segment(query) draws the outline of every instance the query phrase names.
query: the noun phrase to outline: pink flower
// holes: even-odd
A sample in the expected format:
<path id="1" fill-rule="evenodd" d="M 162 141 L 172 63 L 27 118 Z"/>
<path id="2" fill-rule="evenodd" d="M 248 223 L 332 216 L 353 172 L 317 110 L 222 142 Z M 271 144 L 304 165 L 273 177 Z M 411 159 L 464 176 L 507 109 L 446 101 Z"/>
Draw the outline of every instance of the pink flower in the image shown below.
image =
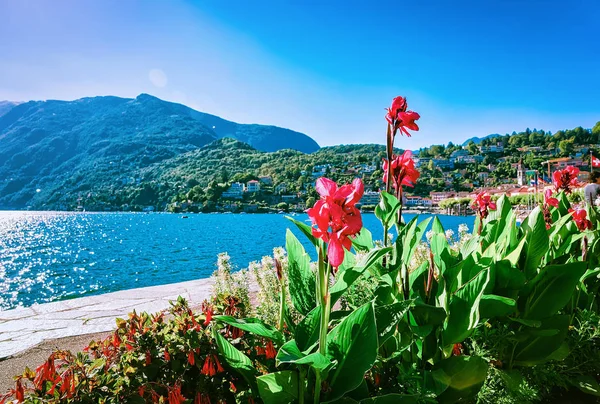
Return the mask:
<path id="1" fill-rule="evenodd" d="M 579 169 L 573 166 L 569 166 L 564 169 L 554 172 L 552 176 L 555 189 L 556 193 L 562 190 L 567 194 L 571 193 L 572 188 L 577 188 L 581 186 L 581 185 L 578 181 L 577 177 L 579 173 Z"/>
<path id="2" fill-rule="evenodd" d="M 419 128 L 416 122 L 420 117 L 418 113 L 411 111 L 407 111 L 407 103 L 405 97 L 399 96 L 393 99 L 391 107 L 385 109 L 387 110 L 386 119 L 393 129 L 393 136 L 397 134 L 398 129 L 409 137 L 411 136 L 407 129 L 418 131 Z"/>
<path id="3" fill-rule="evenodd" d="M 339 187 L 334 181 L 322 177 L 316 181 L 316 190 L 322 197 L 307 212 L 313 224 L 312 232 L 314 236 L 328 243 L 327 253 L 329 262 L 336 271 L 343 261 L 344 257 L 344 248 L 350 250 L 352 243 L 348 237 L 356 235 L 362 228 L 362 219 L 359 211 L 355 206 L 360 200 L 364 192 L 364 185 L 360 179 L 356 179 L 350 184 Z"/>
<path id="4" fill-rule="evenodd" d="M 587 212 L 583 209 L 579 209 L 575 210 L 573 209 L 569 209 L 569 212 L 572 213 L 572 217 L 580 231 L 590 230 L 592 229 L 592 225 L 591 221 L 587 219 Z"/>
<path id="5" fill-rule="evenodd" d="M 545 194 L 545 203 L 550 206 L 557 207 L 558 207 L 559 203 L 558 199 L 553 197 L 552 198 L 553 193 L 551 189 L 546 189 Z"/>
<path id="6" fill-rule="evenodd" d="M 472 208 L 477 211 L 480 217 L 484 220 L 488 215 L 490 210 L 496 210 L 496 203 L 491 200 L 491 196 L 485 192 L 480 192 L 476 197 L 472 205 Z"/>
<path id="7" fill-rule="evenodd" d="M 419 171 L 415 167 L 414 162 L 412 159 L 412 151 L 406 150 L 403 154 L 392 159 L 391 168 L 391 176 L 393 180 L 393 187 L 397 190 L 399 186 L 406 185 L 404 186 L 414 187 L 420 175 Z M 387 159 L 384 159 L 383 164 L 384 176 L 382 181 L 387 182 L 388 174 L 388 164 Z"/>

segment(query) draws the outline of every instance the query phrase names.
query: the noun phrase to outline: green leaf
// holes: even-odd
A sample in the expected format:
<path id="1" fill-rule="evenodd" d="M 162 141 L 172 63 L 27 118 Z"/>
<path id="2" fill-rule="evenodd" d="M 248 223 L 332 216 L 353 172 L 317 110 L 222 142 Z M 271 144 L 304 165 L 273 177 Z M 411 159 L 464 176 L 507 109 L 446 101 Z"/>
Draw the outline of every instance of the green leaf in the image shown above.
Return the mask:
<path id="1" fill-rule="evenodd" d="M 600 386 L 596 380 L 592 376 L 588 375 L 578 375 L 575 379 L 570 381 L 572 384 L 583 392 L 587 394 L 595 396 L 600 397 Z"/>
<path id="2" fill-rule="evenodd" d="M 446 312 L 444 308 L 426 304 L 421 299 L 417 299 L 414 304 L 414 306 L 411 310 L 411 328 L 413 332 L 422 338 L 430 334 L 434 328 L 443 324 L 447 316 Z"/>
<path id="3" fill-rule="evenodd" d="M 312 228 L 306 224 L 290 217 L 289 216 L 285 216 L 285 218 L 289 220 L 295 224 L 298 228 L 308 239 L 316 248 L 320 248 L 320 240 L 319 240 L 313 236 L 312 232 Z"/>
<path id="4" fill-rule="evenodd" d="M 288 265 L 289 287 L 290 295 L 295 308 L 303 315 L 308 314 L 316 305 L 315 277 L 310 268 L 310 258 L 302 245 L 291 231 L 288 229 L 286 233 L 286 248 L 288 256 Z"/>
<path id="5" fill-rule="evenodd" d="M 394 219 L 396 213 L 400 207 L 400 203 L 396 197 L 387 192 L 383 191 L 381 194 L 381 198 L 379 203 L 376 207 L 374 212 L 377 218 L 385 225 L 389 225 Z"/>
<path id="6" fill-rule="evenodd" d="M 378 346 L 377 331 L 373 306 L 370 302 L 355 310 L 331 331 L 327 337 L 327 352 L 330 357 L 336 360 L 338 364 L 330 375 L 329 382 L 330 391 L 327 396 L 327 401 L 338 399 L 348 392 L 353 390 L 359 386 L 363 380 L 365 372 L 371 368 L 376 359 Z"/>
<path id="7" fill-rule="evenodd" d="M 295 334 L 294 334 L 297 345 L 301 351 L 305 351 L 317 342 L 319 336 L 319 332 L 321 311 L 321 307 L 317 306 L 306 315 L 304 319 L 297 324 Z"/>
<path id="8" fill-rule="evenodd" d="M 436 382 L 447 386 L 447 388 L 438 398 L 438 402 L 443 403 L 469 402 L 475 398 L 483 385 L 487 376 L 488 369 L 488 365 L 486 361 L 480 357 L 474 356 L 454 356 L 442 361 L 434 367 L 433 378 Z"/>
<path id="9" fill-rule="evenodd" d="M 364 252 L 369 251 L 374 248 L 374 245 L 371 232 L 367 228 L 363 227 L 360 231 L 356 236 L 356 237 L 352 239 L 352 243 L 354 247 L 357 251 L 362 251 Z"/>
<path id="10" fill-rule="evenodd" d="M 225 360 L 226 364 L 241 375 L 251 387 L 254 392 L 257 392 L 256 371 L 251 360 L 247 356 L 237 349 L 228 341 L 213 327 L 213 337 L 216 341 L 220 353 Z"/>
<path id="11" fill-rule="evenodd" d="M 542 319 L 552 316 L 564 307 L 571 298 L 576 286 L 579 282 L 579 280 L 586 270 L 587 262 L 575 262 L 567 264 L 546 266 L 532 281 L 530 281 L 522 293 L 522 300 L 524 300 L 522 307 L 522 318 L 527 319 Z"/>
<path id="12" fill-rule="evenodd" d="M 353 282 L 357 279 L 367 270 L 378 262 L 383 256 L 391 251 L 391 247 L 386 247 L 382 248 L 376 248 L 370 251 L 367 255 L 363 256 L 359 262 L 353 268 L 349 268 L 342 272 L 330 290 L 331 300 L 331 304 L 334 305 L 348 288 L 352 285 Z"/>
<path id="13" fill-rule="evenodd" d="M 318 352 L 307 355 L 300 351 L 295 341 L 291 340 L 284 344 L 279 351 L 276 358 L 277 366 L 282 363 L 292 363 L 298 365 L 308 365 L 317 370 L 324 371 L 331 367 L 333 363 L 326 357 Z"/>
<path id="14" fill-rule="evenodd" d="M 407 300 L 388 305 L 376 307 L 375 310 L 375 315 L 379 345 L 380 346 L 390 337 L 392 336 L 398 323 L 406 314 L 410 308 L 414 305 L 414 300 Z"/>
<path id="15" fill-rule="evenodd" d="M 217 321 L 228 324 L 232 326 L 243 330 L 266 338 L 271 340 L 280 346 L 285 342 L 283 334 L 278 330 L 272 326 L 264 323 L 260 320 L 255 318 L 238 319 L 231 316 L 219 315 L 212 317 Z"/>
<path id="16" fill-rule="evenodd" d="M 278 372 L 266 374 L 257 378 L 258 390 L 261 398 L 265 404 L 285 404 L 294 403 L 298 400 L 300 387 L 298 381 L 298 374 L 296 371 L 286 370 Z"/>
<path id="17" fill-rule="evenodd" d="M 402 239 L 398 238 L 395 243 L 401 242 L 402 246 L 402 262 L 406 264 L 410 262 L 414 254 L 416 248 L 420 243 L 427 228 L 431 220 L 431 218 L 424 220 L 417 225 L 418 216 L 410 221 L 405 227 L 406 231 L 406 235 Z"/>
<path id="18" fill-rule="evenodd" d="M 539 267 L 545 254 L 549 248 L 549 239 L 543 214 L 538 206 L 529 214 L 527 222 L 523 222 L 522 227 L 525 232 L 526 242 L 521 259 L 521 267 L 527 279 L 531 279 L 537 275 Z"/>
<path id="19" fill-rule="evenodd" d="M 409 395 L 393 393 L 361 400 L 359 404 L 418 404 L 418 396 L 414 395 Z"/>
<path id="20" fill-rule="evenodd" d="M 478 324 L 480 319 L 479 304 L 486 286 L 489 281 L 489 270 L 481 270 L 479 274 L 461 287 L 450 299 L 447 321 L 442 332 L 442 339 L 445 346 L 452 344 L 461 342 L 470 335 Z"/>
<path id="21" fill-rule="evenodd" d="M 516 311 L 516 301 L 512 299 L 496 295 L 483 295 L 480 301 L 480 316 L 483 318 L 490 319 L 496 317 L 504 317 L 510 315 Z"/>
<path id="22" fill-rule="evenodd" d="M 515 365 L 532 366 L 551 360 L 553 353 L 560 348 L 567 334 L 570 319 L 568 315 L 558 315 L 543 320 L 539 328 L 529 328 L 520 332 L 523 336 L 518 339 L 522 340 L 516 344 L 514 351 L 514 361 Z M 548 336 L 542 331 L 551 331 Z"/>

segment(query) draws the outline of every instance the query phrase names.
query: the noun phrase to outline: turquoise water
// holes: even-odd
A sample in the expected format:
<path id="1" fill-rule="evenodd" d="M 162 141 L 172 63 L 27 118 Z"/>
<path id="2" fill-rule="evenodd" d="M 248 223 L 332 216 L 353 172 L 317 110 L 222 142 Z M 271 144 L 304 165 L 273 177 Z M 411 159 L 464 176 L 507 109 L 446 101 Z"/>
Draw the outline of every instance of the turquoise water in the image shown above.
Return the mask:
<path id="1" fill-rule="evenodd" d="M 0 212 L 0 309 L 4 309 L 115 291 L 209 277 L 215 269 L 218 252 L 228 252 L 234 265 L 239 268 L 246 267 L 250 262 L 271 254 L 274 247 L 285 245 L 285 228 L 291 228 L 304 243 L 304 238 L 283 215 L 269 214 L 190 214 L 187 220 L 176 214 L 27 212 L 26 212 Z M 445 228 L 457 231 L 459 224 L 465 223 L 472 229 L 474 219 L 470 217 L 440 216 Z M 373 232 L 374 238 L 381 239 L 381 226 L 373 214 L 364 214 L 364 226 Z M 300 215 L 295 218 L 302 221 L 309 219 L 306 215 Z M 415 215 L 405 215 L 405 220 L 409 220 Z"/>

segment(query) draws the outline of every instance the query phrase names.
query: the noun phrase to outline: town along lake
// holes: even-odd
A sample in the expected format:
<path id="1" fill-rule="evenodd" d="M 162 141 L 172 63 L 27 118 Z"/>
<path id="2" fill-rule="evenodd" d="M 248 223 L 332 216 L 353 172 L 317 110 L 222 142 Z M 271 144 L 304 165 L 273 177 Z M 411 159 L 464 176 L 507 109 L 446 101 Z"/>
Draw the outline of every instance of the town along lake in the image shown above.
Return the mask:
<path id="1" fill-rule="evenodd" d="M 227 252 L 231 258 L 231 263 L 238 269 L 247 267 L 250 262 L 272 254 L 273 248 L 285 245 L 286 228 L 290 228 L 302 242 L 309 253 L 313 254 L 314 249 L 296 227 L 281 214 L 198 214 L 138 213 L 91 213 L 0 211 L 0 310 L 127 289 L 164 284 L 209 277 L 216 268 L 217 254 Z M 473 229 L 474 217 L 439 216 L 443 225 L 457 235 L 460 223 Z M 380 223 L 374 214 L 363 214 L 364 226 L 372 232 L 374 239 L 382 239 L 382 231 Z M 306 214 L 297 214 L 294 219 L 310 224 Z M 405 221 L 412 219 L 415 214 L 405 214 Z M 433 215 L 421 214 L 419 221 Z"/>

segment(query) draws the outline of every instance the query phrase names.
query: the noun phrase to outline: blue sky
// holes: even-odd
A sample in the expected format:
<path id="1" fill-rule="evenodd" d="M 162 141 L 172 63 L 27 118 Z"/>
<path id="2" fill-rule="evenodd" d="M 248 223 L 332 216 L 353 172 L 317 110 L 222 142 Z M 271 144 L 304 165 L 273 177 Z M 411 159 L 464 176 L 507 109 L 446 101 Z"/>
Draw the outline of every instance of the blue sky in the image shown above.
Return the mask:
<path id="1" fill-rule="evenodd" d="M 421 114 L 421 131 L 400 141 L 399 147 L 416 148 L 434 143 L 461 142 L 469 137 L 523 130 L 527 127 L 554 131 L 577 126 L 590 127 L 600 119 L 600 2 L 536 0 L 384 2 L 348 1 L 226 1 L 0 0 L 0 99 L 18 100 L 41 99 L 70 99 L 99 95 L 132 97 L 145 92 L 238 122 L 272 124 L 307 133 L 322 145 L 346 143 L 384 143 L 384 109 L 395 95 L 407 95 L 410 108 Z"/>

